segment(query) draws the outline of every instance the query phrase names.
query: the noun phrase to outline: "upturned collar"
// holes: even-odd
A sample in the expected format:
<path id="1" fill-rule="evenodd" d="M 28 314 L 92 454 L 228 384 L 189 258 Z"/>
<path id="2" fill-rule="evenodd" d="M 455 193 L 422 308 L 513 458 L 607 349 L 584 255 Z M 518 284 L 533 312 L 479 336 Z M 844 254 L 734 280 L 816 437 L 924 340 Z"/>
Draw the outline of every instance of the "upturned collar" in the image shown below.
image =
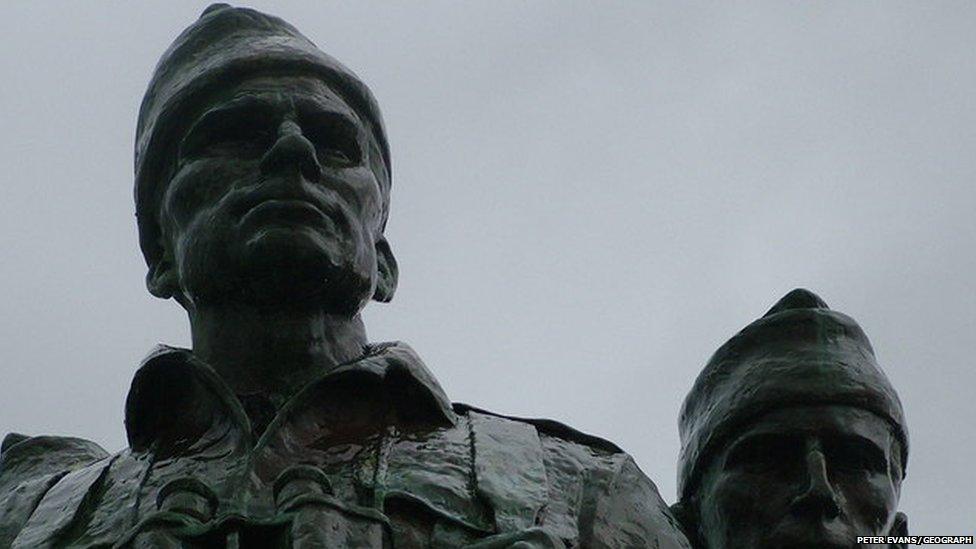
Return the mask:
<path id="1" fill-rule="evenodd" d="M 142 451 L 162 447 L 190 447 L 217 423 L 236 424 L 249 447 L 254 445 L 256 438 L 240 400 L 226 382 L 207 364 L 198 358 L 188 349 L 159 345 L 143 360 L 134 377 L 126 400 L 125 420 L 128 442 L 135 451 Z M 315 397 L 320 394 L 317 389 L 337 381 L 379 384 L 384 388 L 383 395 L 399 418 L 436 425 L 455 425 L 456 417 L 450 401 L 436 379 L 416 353 L 404 342 L 372 344 L 362 357 L 317 376 L 301 388 L 281 408 L 272 424 L 276 426 L 296 412 L 326 405 Z"/>

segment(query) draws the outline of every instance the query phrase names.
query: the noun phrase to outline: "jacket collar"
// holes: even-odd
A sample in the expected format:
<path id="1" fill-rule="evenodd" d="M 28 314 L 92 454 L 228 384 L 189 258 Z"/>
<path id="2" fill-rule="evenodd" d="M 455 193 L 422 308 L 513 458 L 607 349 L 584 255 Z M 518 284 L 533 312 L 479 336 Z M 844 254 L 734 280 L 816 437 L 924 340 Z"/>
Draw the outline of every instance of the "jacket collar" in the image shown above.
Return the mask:
<path id="1" fill-rule="evenodd" d="M 209 365 L 198 359 L 187 349 L 159 345 L 143 360 L 134 377 L 126 400 L 125 421 L 128 441 L 133 450 L 144 451 L 154 447 L 190 446 L 222 420 L 241 426 L 246 445 L 252 446 L 255 438 L 240 401 L 231 389 Z M 455 425 L 456 417 L 450 401 L 436 379 L 416 353 L 404 342 L 373 344 L 363 357 L 335 368 L 313 379 L 295 394 L 279 413 L 290 413 L 296 409 L 320 406 L 320 402 L 308 397 L 315 394 L 314 389 L 337 379 L 353 376 L 367 376 L 391 388 L 386 393 L 398 417 L 438 425 Z"/>

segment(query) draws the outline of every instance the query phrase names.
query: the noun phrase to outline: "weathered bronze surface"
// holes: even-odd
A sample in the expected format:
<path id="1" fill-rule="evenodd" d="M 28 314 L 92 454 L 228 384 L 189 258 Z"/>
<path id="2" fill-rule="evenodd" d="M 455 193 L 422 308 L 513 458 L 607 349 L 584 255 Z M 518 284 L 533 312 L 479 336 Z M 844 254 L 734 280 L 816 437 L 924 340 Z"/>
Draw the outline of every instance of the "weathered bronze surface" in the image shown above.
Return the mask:
<path id="1" fill-rule="evenodd" d="M 907 464 L 908 441 L 903 409 L 896 392 L 878 365 L 866 335 L 852 318 L 829 309 L 817 295 L 802 289 L 787 294 L 766 315 L 743 329 L 713 355 L 685 400 L 679 422 L 682 445 L 678 478 L 680 502 L 673 507 L 697 547 L 711 549 L 805 547 L 816 548 L 877 547 L 855 543 L 858 536 L 906 536 L 908 519 L 896 509 Z"/>
<path id="2" fill-rule="evenodd" d="M 125 420 L 129 447 L 113 456 L 89 441 L 62 437 L 7 435 L 0 454 L 0 547 L 468 547 L 485 549 L 507 547 L 690 547 L 656 489 L 628 455 L 611 443 L 551 421 L 512 418 L 451 402 L 419 357 L 405 343 L 368 343 L 359 313 L 368 300 L 390 301 L 397 286 L 398 267 L 383 231 L 388 214 L 391 179 L 389 150 L 376 101 L 358 78 L 282 20 L 252 10 L 213 5 L 175 40 L 159 62 L 141 107 L 136 138 L 136 205 L 141 246 L 148 265 L 147 286 L 154 295 L 177 300 L 188 311 L 193 350 L 159 347 L 139 366 L 126 401 Z"/>

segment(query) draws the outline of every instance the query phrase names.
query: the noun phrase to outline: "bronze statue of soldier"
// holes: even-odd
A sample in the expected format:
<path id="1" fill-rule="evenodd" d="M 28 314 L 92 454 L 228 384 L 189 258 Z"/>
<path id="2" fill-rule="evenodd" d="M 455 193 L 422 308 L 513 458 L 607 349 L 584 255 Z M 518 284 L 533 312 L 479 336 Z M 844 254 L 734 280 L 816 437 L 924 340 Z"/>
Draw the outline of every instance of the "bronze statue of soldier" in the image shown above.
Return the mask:
<path id="1" fill-rule="evenodd" d="M 878 546 L 857 543 L 858 536 L 907 536 L 907 517 L 896 509 L 909 455 L 905 416 L 898 395 L 877 363 L 871 344 L 858 324 L 848 316 L 832 310 L 814 293 L 800 289 L 788 293 L 761 318 L 740 331 L 711 357 L 684 402 L 679 421 L 682 448 L 679 463 L 679 502 L 673 507 L 695 546 L 704 549 L 845 548 Z"/>
<path id="2" fill-rule="evenodd" d="M 67 437 L 8 435 L 0 452 L 0 547 L 68 547 L 639 547 L 684 548 L 689 546 L 654 486 L 628 455 L 611 443 L 551 421 L 515 419 L 451 402 L 431 373 L 407 344 L 368 342 L 359 312 L 369 300 L 390 301 L 397 285 L 398 267 L 383 231 L 389 210 L 392 163 L 379 109 L 366 84 L 284 21 L 252 10 L 215 4 L 177 38 L 158 63 L 140 110 L 135 145 L 135 196 L 141 248 L 148 264 L 147 286 L 154 296 L 176 299 L 189 313 L 193 350 L 159 347 L 136 371 L 126 403 L 125 424 L 129 447 L 112 456 L 91 442 Z"/>

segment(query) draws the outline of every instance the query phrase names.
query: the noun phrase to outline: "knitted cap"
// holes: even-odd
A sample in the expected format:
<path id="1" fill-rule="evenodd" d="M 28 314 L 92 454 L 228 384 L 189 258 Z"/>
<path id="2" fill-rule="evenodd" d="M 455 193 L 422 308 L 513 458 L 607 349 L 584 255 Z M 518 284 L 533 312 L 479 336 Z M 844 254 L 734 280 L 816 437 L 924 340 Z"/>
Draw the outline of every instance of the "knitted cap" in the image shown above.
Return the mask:
<path id="1" fill-rule="evenodd" d="M 705 366 L 684 402 L 679 419 L 679 432 L 682 446 L 678 466 L 678 495 L 683 501 L 694 489 L 712 453 L 748 422 L 775 409 L 805 405 L 847 405 L 871 411 L 889 422 L 901 443 L 903 469 L 907 463 L 908 441 L 903 409 L 897 394 L 876 361 L 872 347 L 864 332 L 852 318 L 832 310 L 816 295 L 808 290 L 798 289 L 787 294 L 761 318 L 749 325 L 718 349 Z"/>
<path id="2" fill-rule="evenodd" d="M 380 149 L 387 175 L 381 179 L 388 196 L 391 170 L 389 150 L 378 105 L 367 86 L 351 71 L 320 50 L 294 27 L 279 18 L 245 8 L 236 8 L 223 4 L 213 4 L 199 18 L 179 35 L 158 62 L 141 105 L 135 140 L 135 200 L 141 247 L 148 263 L 152 264 L 159 254 L 157 212 L 158 202 L 168 181 L 162 181 L 173 157 L 181 134 L 191 122 L 193 111 L 213 91 L 258 75 L 277 74 L 285 75 L 306 74 L 321 78 L 355 110 Z"/>

